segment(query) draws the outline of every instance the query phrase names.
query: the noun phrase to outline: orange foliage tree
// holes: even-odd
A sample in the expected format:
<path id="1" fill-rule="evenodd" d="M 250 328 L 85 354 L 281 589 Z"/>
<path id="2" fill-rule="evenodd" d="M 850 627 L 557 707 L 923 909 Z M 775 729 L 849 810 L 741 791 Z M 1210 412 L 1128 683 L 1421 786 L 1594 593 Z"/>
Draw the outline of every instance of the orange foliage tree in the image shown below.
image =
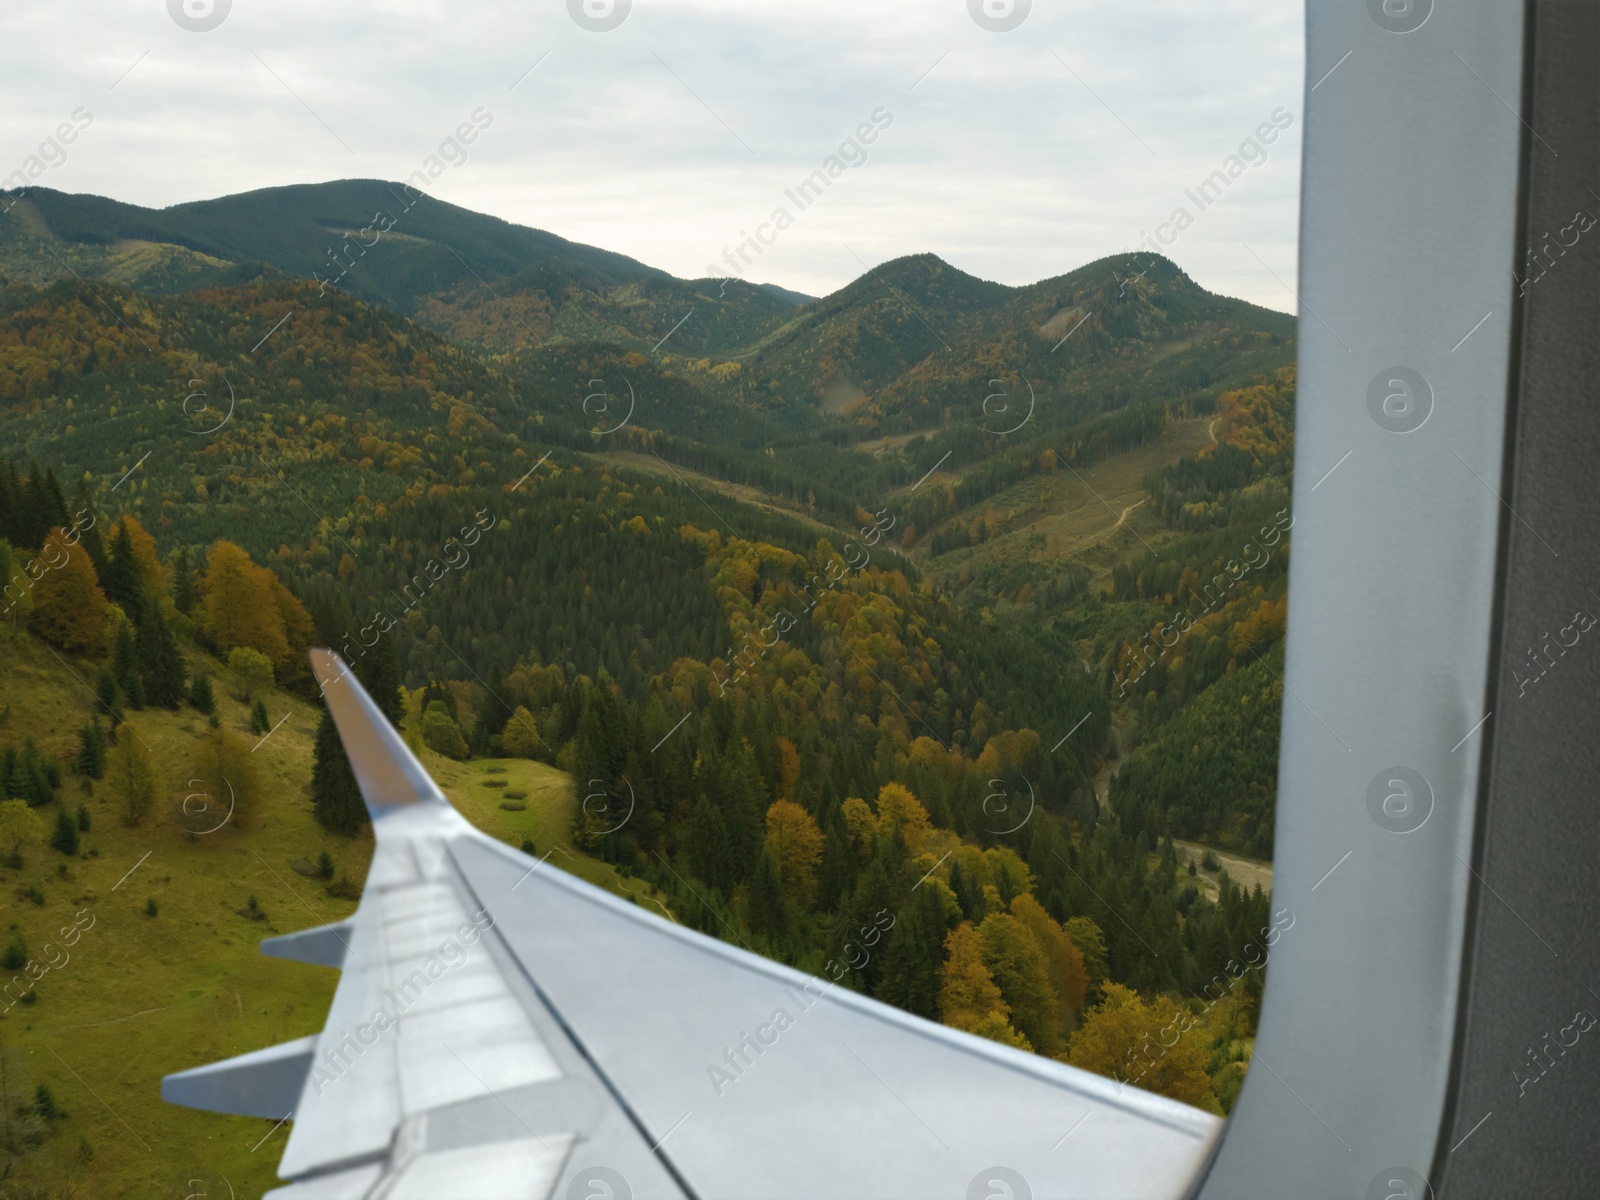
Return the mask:
<path id="1" fill-rule="evenodd" d="M 271 571 L 254 563 L 239 545 L 221 539 L 211 546 L 199 588 L 202 597 L 204 626 L 223 652 L 242 646 L 261 651 L 273 664 L 281 680 L 293 680 L 305 673 L 305 654 L 314 636 L 314 625 L 304 607 Z"/>
<path id="2" fill-rule="evenodd" d="M 109 603 L 99 584 L 97 573 L 84 548 L 75 542 L 69 542 L 63 530 L 56 528 L 48 535 L 38 557 L 40 567 L 49 567 L 34 586 L 33 605 L 29 620 L 30 626 L 39 637 L 64 649 L 96 654 L 103 649 Z"/>
<path id="3" fill-rule="evenodd" d="M 1146 1003 L 1134 990 L 1116 983 L 1105 984 L 1103 1002 L 1090 1012 L 1068 1043 L 1068 1061 L 1077 1066 L 1219 1114 L 1221 1110 L 1206 1069 L 1211 1057 L 1192 1015 L 1164 995 Z"/>
<path id="4" fill-rule="evenodd" d="M 806 809 L 788 800 L 778 800 L 769 807 L 766 816 L 766 843 L 786 893 L 803 905 L 810 906 L 816 885 L 816 872 L 823 848 L 823 835 L 816 821 Z"/>

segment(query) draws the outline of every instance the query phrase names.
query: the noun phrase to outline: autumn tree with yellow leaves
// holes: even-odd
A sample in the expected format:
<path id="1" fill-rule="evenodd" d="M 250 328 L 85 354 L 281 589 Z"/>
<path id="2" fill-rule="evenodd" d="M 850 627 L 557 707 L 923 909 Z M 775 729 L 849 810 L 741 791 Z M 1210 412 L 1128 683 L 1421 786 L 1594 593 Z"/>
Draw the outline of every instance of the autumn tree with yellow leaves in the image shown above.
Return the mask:
<path id="1" fill-rule="evenodd" d="M 306 653 L 315 637 L 313 622 L 301 603 L 270 570 L 255 564 L 244 550 L 232 541 L 218 540 L 208 550 L 205 573 L 199 581 L 204 627 L 223 653 L 240 646 L 260 651 L 273 665 L 280 680 L 292 681 L 305 675 Z"/>
<path id="2" fill-rule="evenodd" d="M 778 800 L 769 807 L 766 814 L 766 844 L 785 892 L 802 905 L 811 905 L 816 889 L 816 870 L 821 859 L 824 842 L 823 834 L 814 818 L 802 807 L 788 800 Z"/>
<path id="3" fill-rule="evenodd" d="M 32 610 L 29 617 L 30 628 L 42 639 L 66 650 L 96 654 L 104 649 L 109 603 L 86 551 L 76 540 L 70 541 L 63 529 L 55 528 L 48 536 L 37 560 L 44 571 L 34 584 Z"/>

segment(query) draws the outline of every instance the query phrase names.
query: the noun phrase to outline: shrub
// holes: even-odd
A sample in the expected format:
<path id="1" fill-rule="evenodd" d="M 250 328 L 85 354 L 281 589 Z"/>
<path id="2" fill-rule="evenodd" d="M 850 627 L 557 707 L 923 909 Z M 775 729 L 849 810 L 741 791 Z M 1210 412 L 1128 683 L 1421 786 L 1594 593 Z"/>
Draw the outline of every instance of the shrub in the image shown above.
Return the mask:
<path id="1" fill-rule="evenodd" d="M 159 911 L 157 901 L 153 898 L 149 898 L 145 907 L 146 915 L 153 918 L 157 916 Z"/>
<path id="2" fill-rule="evenodd" d="M 422 719 L 422 736 L 425 744 L 436 752 L 458 761 L 468 759 L 470 751 L 458 725 L 442 702 L 434 701 L 429 706 Z"/>
<path id="3" fill-rule="evenodd" d="M 19 931 L 7 946 L 3 954 L 0 958 L 0 967 L 8 971 L 20 971 L 26 966 L 28 959 L 27 945 Z"/>
<path id="4" fill-rule="evenodd" d="M 240 699 L 247 702 L 251 700 L 255 691 L 271 686 L 273 679 L 273 667 L 270 659 L 260 651 L 244 646 L 236 646 L 229 652 L 227 660 L 229 668 L 238 678 L 243 686 Z"/>

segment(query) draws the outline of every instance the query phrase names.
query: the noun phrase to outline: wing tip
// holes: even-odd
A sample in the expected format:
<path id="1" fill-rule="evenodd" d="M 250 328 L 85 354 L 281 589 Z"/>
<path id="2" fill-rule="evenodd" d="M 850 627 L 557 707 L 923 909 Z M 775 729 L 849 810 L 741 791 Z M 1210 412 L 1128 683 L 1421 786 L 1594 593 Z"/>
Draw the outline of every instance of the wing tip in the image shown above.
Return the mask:
<path id="1" fill-rule="evenodd" d="M 370 815 L 375 818 L 394 808 L 430 803 L 448 805 L 448 801 L 384 713 L 370 697 L 352 668 L 336 653 L 322 646 L 309 651 L 310 662 Z"/>

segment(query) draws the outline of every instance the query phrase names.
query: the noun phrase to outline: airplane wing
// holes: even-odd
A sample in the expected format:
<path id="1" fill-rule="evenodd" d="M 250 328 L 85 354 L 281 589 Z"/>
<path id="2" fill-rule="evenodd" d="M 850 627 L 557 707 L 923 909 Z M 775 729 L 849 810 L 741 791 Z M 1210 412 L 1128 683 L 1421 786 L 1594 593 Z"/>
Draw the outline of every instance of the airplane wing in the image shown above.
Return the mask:
<path id="1" fill-rule="evenodd" d="M 264 953 L 340 968 L 341 979 L 320 1034 L 166 1077 L 165 1100 L 211 1111 L 293 1120 L 275 1200 L 476 1200 L 817 1197 L 934 1198 L 1179 1197 L 1200 1170 L 1222 1122 L 1185 1105 L 913 1016 L 675 924 L 484 836 L 461 818 L 337 655 L 318 649 L 312 661 L 373 820 L 377 846 L 360 906 L 348 921 L 264 941 Z"/>

